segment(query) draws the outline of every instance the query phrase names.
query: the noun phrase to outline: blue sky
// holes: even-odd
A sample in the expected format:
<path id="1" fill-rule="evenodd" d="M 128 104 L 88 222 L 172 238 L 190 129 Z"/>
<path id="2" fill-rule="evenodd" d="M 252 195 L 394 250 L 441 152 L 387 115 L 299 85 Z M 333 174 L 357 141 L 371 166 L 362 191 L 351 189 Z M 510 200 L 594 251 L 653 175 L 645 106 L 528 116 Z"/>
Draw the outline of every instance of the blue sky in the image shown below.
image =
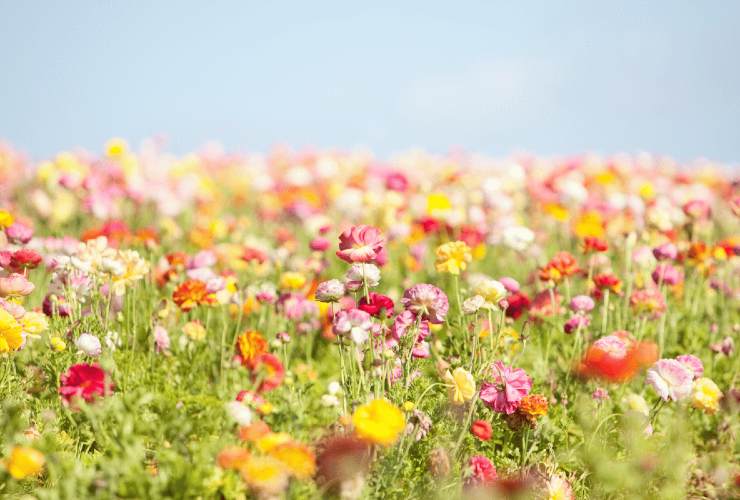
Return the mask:
<path id="1" fill-rule="evenodd" d="M 108 137 L 121 136 L 135 143 L 154 134 L 166 135 L 170 149 L 181 153 L 216 139 L 232 150 L 266 150 L 276 144 L 346 148 L 365 145 L 384 155 L 417 145 L 440 153 L 455 147 L 498 155 L 523 150 L 544 154 L 637 152 L 645 150 L 687 159 L 702 157 L 723 161 L 740 161 L 740 1 L 513 2 L 300 2 L 92 0 L 82 1 L 0 0 L 0 136 L 39 159 L 75 145 L 97 150 Z"/>

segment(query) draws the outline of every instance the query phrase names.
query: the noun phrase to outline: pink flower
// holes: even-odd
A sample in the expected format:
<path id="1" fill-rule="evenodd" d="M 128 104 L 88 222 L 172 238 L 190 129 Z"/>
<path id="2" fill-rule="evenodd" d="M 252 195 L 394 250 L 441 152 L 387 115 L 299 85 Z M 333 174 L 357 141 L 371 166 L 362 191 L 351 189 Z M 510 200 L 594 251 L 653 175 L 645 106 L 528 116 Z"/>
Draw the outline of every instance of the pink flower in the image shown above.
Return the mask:
<path id="1" fill-rule="evenodd" d="M 157 325 L 153 330 L 156 352 L 161 353 L 167 351 L 170 347 L 170 339 L 167 331 L 163 326 Z"/>
<path id="2" fill-rule="evenodd" d="M 309 248 L 314 251 L 323 252 L 328 249 L 330 245 L 329 240 L 320 236 L 313 239 L 309 244 Z"/>
<path id="3" fill-rule="evenodd" d="M 343 283 L 336 279 L 320 282 L 315 293 L 316 300 L 326 303 L 336 302 L 345 295 L 345 287 Z"/>
<path id="4" fill-rule="evenodd" d="M 675 244 L 668 242 L 670 243 L 665 243 L 654 248 L 652 252 L 654 256 L 657 260 L 673 260 L 677 258 L 678 252 L 677 248 Z"/>
<path id="5" fill-rule="evenodd" d="M 33 229 L 30 227 L 20 222 L 15 222 L 4 230 L 9 240 L 13 243 L 24 244 L 28 243 L 31 239 L 33 235 Z"/>
<path id="6" fill-rule="evenodd" d="M 704 369 L 702 361 L 697 357 L 693 355 L 689 354 L 677 356 L 676 360 L 683 364 L 690 369 L 693 373 L 693 378 L 696 379 L 700 378 L 704 374 Z"/>
<path id="7" fill-rule="evenodd" d="M 345 335 L 349 335 L 354 342 L 359 345 L 366 342 L 373 327 L 372 316 L 366 312 L 359 309 L 351 309 L 349 310 L 341 310 L 334 315 L 333 326 L 333 330 L 335 334 L 340 336 Z"/>
<path id="8" fill-rule="evenodd" d="M 493 485 L 497 478 L 497 472 L 495 467 L 491 461 L 486 457 L 481 455 L 477 455 L 470 458 L 468 465 L 470 475 L 465 479 L 465 487 L 485 486 L 489 486 Z"/>
<path id="9" fill-rule="evenodd" d="M 510 277 L 503 277 L 498 280 L 505 288 L 508 292 L 512 293 L 516 293 L 520 291 L 520 284 L 514 279 Z"/>
<path id="10" fill-rule="evenodd" d="M 493 382 L 485 382 L 482 386 L 480 392 L 480 399 L 484 401 L 487 405 L 495 411 L 500 413 L 511 414 L 516 411 L 522 398 L 528 394 L 532 386 L 532 382 L 530 378 L 523 369 L 507 367 L 501 361 L 497 361 L 492 364 Z"/>
<path id="11" fill-rule="evenodd" d="M 564 325 L 564 332 L 568 334 L 572 333 L 580 329 L 587 327 L 590 323 L 590 319 L 589 317 L 576 314 L 569 319 Z"/>
<path id="12" fill-rule="evenodd" d="M 449 309 L 448 298 L 442 290 L 430 284 L 418 284 L 406 290 L 401 301 L 404 307 L 409 311 L 435 324 L 443 323 Z"/>
<path id="13" fill-rule="evenodd" d="M 668 263 L 662 263 L 657 266 L 651 275 L 653 280 L 657 284 L 675 285 L 682 282 L 684 278 L 683 271 L 679 268 L 675 267 Z"/>
<path id="14" fill-rule="evenodd" d="M 661 359 L 656 362 L 647 372 L 646 380 L 655 390 L 664 401 L 678 401 L 687 398 L 691 393 L 693 386 L 693 374 L 692 370 L 680 362 L 674 359 Z"/>
<path id="15" fill-rule="evenodd" d="M 8 276 L 0 277 L 0 297 L 16 297 L 29 295 L 35 288 L 34 284 L 20 274 L 15 273 Z"/>
<path id="16" fill-rule="evenodd" d="M 571 301 L 569 306 L 572 311 L 577 312 L 584 313 L 589 312 L 594 309 L 595 305 L 594 300 L 590 297 L 586 295 L 579 295 L 574 297 Z"/>
<path id="17" fill-rule="evenodd" d="M 379 229 L 372 226 L 364 225 L 358 225 L 344 231 L 339 237 L 339 249 L 336 253 L 337 256 L 348 263 L 369 263 L 374 262 L 382 249 L 385 241 Z"/>

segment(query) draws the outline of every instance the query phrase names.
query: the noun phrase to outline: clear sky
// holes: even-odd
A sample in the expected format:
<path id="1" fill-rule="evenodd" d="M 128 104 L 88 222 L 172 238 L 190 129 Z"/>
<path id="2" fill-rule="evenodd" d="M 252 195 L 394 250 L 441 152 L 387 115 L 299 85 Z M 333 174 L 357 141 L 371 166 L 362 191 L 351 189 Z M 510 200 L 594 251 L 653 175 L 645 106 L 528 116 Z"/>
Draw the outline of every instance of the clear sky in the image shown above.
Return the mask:
<path id="1" fill-rule="evenodd" d="M 198 148 L 209 140 L 218 140 L 231 150 L 266 150 L 279 142 L 297 146 L 367 146 L 383 155 L 417 145 L 440 153 L 456 147 L 499 155 L 522 150 L 545 154 L 649 151 L 689 159 L 700 157 L 736 162 L 740 155 L 740 1 L 684 1 L 470 2 L 394 1 L 296 1 L 0 0 L 0 135 L 37 159 L 76 145 L 98 150 L 107 138 L 120 135 L 134 143 L 153 135 L 164 135 L 176 153 Z"/>

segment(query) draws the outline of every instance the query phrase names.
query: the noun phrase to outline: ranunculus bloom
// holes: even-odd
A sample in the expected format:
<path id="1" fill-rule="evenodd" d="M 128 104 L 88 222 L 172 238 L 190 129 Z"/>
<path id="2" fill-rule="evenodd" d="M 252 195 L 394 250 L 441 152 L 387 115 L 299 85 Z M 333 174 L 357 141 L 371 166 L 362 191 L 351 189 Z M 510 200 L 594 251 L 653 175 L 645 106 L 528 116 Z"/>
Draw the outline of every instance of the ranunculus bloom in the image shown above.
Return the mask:
<path id="1" fill-rule="evenodd" d="M 237 358 L 243 365 L 251 369 L 255 368 L 259 358 L 262 354 L 267 352 L 268 344 L 262 335 L 257 330 L 250 330 L 243 333 L 237 338 L 236 345 L 238 353 Z"/>
<path id="2" fill-rule="evenodd" d="M 496 469 L 492 462 L 486 457 L 481 455 L 477 455 L 470 458 L 468 465 L 469 470 L 469 474 L 465 481 L 465 487 L 488 486 L 492 486 L 498 478 Z"/>
<path id="3" fill-rule="evenodd" d="M 252 380 L 260 380 L 260 384 L 257 388 L 257 392 L 265 392 L 270 391 L 278 387 L 283 381 L 285 374 L 285 370 L 283 365 L 279 359 L 275 355 L 268 353 L 263 353 L 258 356 L 254 365 L 252 376 Z"/>
<path id="4" fill-rule="evenodd" d="M 577 274 L 580 270 L 576 260 L 569 252 L 558 252 L 548 263 L 539 270 L 539 277 L 541 281 L 552 281 L 557 283 L 565 278 Z"/>
<path id="5" fill-rule="evenodd" d="M 471 424 L 471 433 L 479 439 L 483 441 L 489 441 L 492 435 L 492 429 L 491 425 L 488 421 L 482 420 L 477 420 Z"/>
<path id="6" fill-rule="evenodd" d="M 0 277 L 0 297 L 17 297 L 29 295 L 35 288 L 34 284 L 21 274 L 14 273 L 8 276 L 4 276 Z"/>
<path id="7" fill-rule="evenodd" d="M 418 284 L 406 290 L 401 301 L 405 308 L 410 311 L 433 323 L 438 324 L 443 322 L 449 310 L 449 304 L 448 299 L 444 292 L 436 286 L 428 284 Z"/>
<path id="8" fill-rule="evenodd" d="M 661 359 L 654 364 L 647 372 L 646 380 L 648 384 L 652 386 L 661 398 L 665 401 L 678 401 L 686 398 L 691 395 L 693 384 L 693 374 L 692 370 L 680 362 L 674 359 Z"/>
<path id="9" fill-rule="evenodd" d="M 25 224 L 16 221 L 10 226 L 5 229 L 5 233 L 9 240 L 13 243 L 24 244 L 28 243 L 31 239 L 33 235 L 33 229 Z"/>
<path id="10" fill-rule="evenodd" d="M 4 309 L 0 308 L 0 353 L 11 352 L 20 349 L 24 341 L 22 334 L 22 326 L 11 314 Z"/>
<path id="11" fill-rule="evenodd" d="M 344 278 L 344 283 L 347 290 L 353 292 L 361 289 L 365 284 L 370 288 L 376 287 L 380 282 L 381 274 L 379 268 L 373 264 L 353 264 L 347 271 Z"/>
<path id="12" fill-rule="evenodd" d="M 368 297 L 363 296 L 358 303 L 358 308 L 376 317 L 379 317 L 383 311 L 385 316 L 389 317 L 393 314 L 394 302 L 387 296 L 373 292 L 370 292 Z"/>
<path id="13" fill-rule="evenodd" d="M 73 403 L 75 398 L 81 398 L 88 402 L 93 401 L 96 397 L 108 395 L 112 390 L 112 385 L 107 379 L 107 375 L 103 369 L 97 364 L 86 364 L 82 363 L 71 366 L 66 373 L 61 376 L 61 384 L 59 392 L 63 399 L 65 404 Z"/>
<path id="14" fill-rule="evenodd" d="M 355 428 L 355 433 L 359 438 L 375 444 L 386 446 L 392 445 L 397 440 L 399 435 L 405 428 L 405 420 L 402 412 L 395 406 L 391 403 L 383 399 L 375 399 L 364 405 L 359 406 L 355 411 L 352 417 L 352 422 Z"/>
<path id="15" fill-rule="evenodd" d="M 216 302 L 215 295 L 207 290 L 206 283 L 198 280 L 187 280 L 180 285 L 173 293 L 173 300 L 181 310 L 187 312 L 199 305 L 204 304 L 212 304 Z"/>
<path id="16" fill-rule="evenodd" d="M 680 362 L 689 368 L 690 368 L 693 374 L 693 378 L 697 379 L 703 376 L 704 370 L 703 364 L 701 360 L 697 357 L 693 355 L 689 354 L 677 356 L 676 360 Z"/>
<path id="17" fill-rule="evenodd" d="M 379 229 L 375 227 L 366 225 L 357 225 L 344 231 L 339 237 L 339 249 L 336 253 L 337 256 L 348 263 L 373 263 L 381 251 L 385 241 Z"/>
<path id="18" fill-rule="evenodd" d="M 315 293 L 316 300 L 326 303 L 337 302 L 345 293 L 345 287 L 343 283 L 336 279 L 333 279 L 319 283 Z"/>
<path id="19" fill-rule="evenodd" d="M 657 284 L 663 284 L 671 286 L 676 285 L 682 282 L 684 278 L 683 271 L 679 268 L 667 263 L 660 263 L 655 269 L 651 275 L 653 281 Z"/>
<path id="20" fill-rule="evenodd" d="M 464 241 L 455 241 L 445 243 L 439 246 L 436 251 L 436 270 L 439 272 L 446 272 L 454 275 L 458 275 L 467 268 L 467 264 L 472 261 L 472 253 L 470 248 Z"/>
<path id="21" fill-rule="evenodd" d="M 492 366 L 493 382 L 486 382 L 482 385 L 480 393 L 480 399 L 496 412 L 508 414 L 514 413 L 517 409 L 522 398 L 528 394 L 532 387 L 532 383 L 531 379 L 524 370 L 507 366 L 500 361 L 495 361 Z"/>
<path id="22" fill-rule="evenodd" d="M 35 269 L 42 261 L 42 256 L 33 250 L 25 248 L 17 250 L 12 254 L 10 262 L 10 268 L 16 271 L 20 271 L 24 269 Z"/>
<path id="23" fill-rule="evenodd" d="M 476 390 L 475 381 L 472 374 L 463 368 L 459 367 L 450 373 L 449 369 L 444 376 L 444 381 L 448 388 L 450 402 L 454 405 L 461 405 L 473 398 Z"/>
<path id="24" fill-rule="evenodd" d="M 99 338 L 94 335 L 87 333 L 83 333 L 75 340 L 75 345 L 80 351 L 89 356 L 94 357 L 100 356 L 102 352 L 102 347 Z"/>
<path id="25" fill-rule="evenodd" d="M 333 321 L 333 330 L 336 335 L 348 335 L 356 344 L 360 345 L 367 341 L 372 330 L 373 326 L 372 318 L 370 314 L 359 309 L 351 309 L 349 310 L 341 310 L 335 314 Z"/>
<path id="26" fill-rule="evenodd" d="M 44 455 L 39 451 L 33 448 L 27 447 L 16 446 L 11 451 L 6 461 L 5 466 L 9 474 L 16 480 L 21 480 L 27 477 L 37 475 L 42 472 L 45 461 Z"/>
<path id="27" fill-rule="evenodd" d="M 317 237 L 313 239 L 309 244 L 309 248 L 314 251 L 322 252 L 327 250 L 330 245 L 329 240 L 323 237 Z"/>
<path id="28" fill-rule="evenodd" d="M 677 258 L 678 252 L 677 248 L 674 243 L 665 243 L 654 248 L 652 252 L 654 256 L 657 260 L 673 260 Z"/>
<path id="29" fill-rule="evenodd" d="M 587 327 L 590 323 L 590 318 L 579 314 L 573 316 L 565 323 L 563 328 L 565 333 L 569 334 L 580 329 Z"/>
<path id="30" fill-rule="evenodd" d="M 579 312 L 584 313 L 589 312 L 594 309 L 595 305 L 594 300 L 590 297 L 586 295 L 578 295 L 573 297 L 570 303 L 570 309 L 575 312 Z"/>
<path id="31" fill-rule="evenodd" d="M 506 316 L 516 320 L 525 312 L 530 308 L 532 302 L 529 296 L 522 291 L 518 291 L 510 294 L 506 299 L 508 306 L 506 309 Z"/>
<path id="32" fill-rule="evenodd" d="M 692 394 L 692 406 L 696 408 L 711 414 L 716 413 L 719 407 L 719 401 L 723 396 L 718 386 L 709 378 L 699 378 L 694 382 Z"/>
<path id="33" fill-rule="evenodd" d="M 589 347 L 578 369 L 579 373 L 583 376 L 601 378 L 613 382 L 624 382 L 632 378 L 640 369 L 650 365 L 657 359 L 657 345 L 651 342 L 636 342 L 628 332 L 615 332 L 596 341 Z"/>

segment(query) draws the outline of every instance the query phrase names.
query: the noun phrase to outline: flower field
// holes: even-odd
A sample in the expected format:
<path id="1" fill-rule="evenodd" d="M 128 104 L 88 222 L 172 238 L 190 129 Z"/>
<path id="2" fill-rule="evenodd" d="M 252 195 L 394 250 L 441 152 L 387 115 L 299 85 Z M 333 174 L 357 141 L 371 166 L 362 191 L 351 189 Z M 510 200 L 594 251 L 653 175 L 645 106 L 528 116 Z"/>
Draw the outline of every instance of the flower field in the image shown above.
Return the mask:
<path id="1" fill-rule="evenodd" d="M 442 156 L 415 151 L 382 160 L 366 152 L 272 150 L 269 154 L 232 154 L 213 148 L 186 155 L 168 154 L 152 141 L 137 150 L 114 138 L 98 153 L 62 152 L 47 161 L 31 162 L 8 145 L 0 151 L 0 498 L 544 498 L 737 498 L 740 494 L 738 357 L 734 346 L 740 331 L 740 180 L 730 167 L 703 162 L 681 165 L 667 158 L 648 156 L 546 158 L 523 155 L 501 159 L 458 153 Z"/>

